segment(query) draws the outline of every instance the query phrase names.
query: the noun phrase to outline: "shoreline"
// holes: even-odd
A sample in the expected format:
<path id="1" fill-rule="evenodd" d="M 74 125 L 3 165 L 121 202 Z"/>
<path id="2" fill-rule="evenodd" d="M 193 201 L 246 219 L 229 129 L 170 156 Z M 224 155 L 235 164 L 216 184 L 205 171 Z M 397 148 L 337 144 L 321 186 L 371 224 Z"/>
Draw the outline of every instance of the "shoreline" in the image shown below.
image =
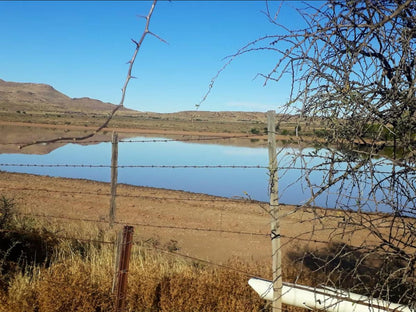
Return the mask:
<path id="1" fill-rule="evenodd" d="M 129 128 L 107 127 L 101 130 L 97 135 L 106 132 L 111 132 L 115 131 L 120 133 L 131 134 L 154 135 L 189 137 L 206 137 L 211 138 L 215 137 L 222 138 L 249 139 L 267 140 L 267 134 L 253 134 L 230 132 L 193 131 L 157 129 L 141 128 Z M 89 130 L 94 131 L 99 127 L 89 126 L 67 125 L 58 124 L 58 125 L 43 123 L 20 122 L 8 121 L 0 121 L 0 126 L 27 127 L 31 127 L 43 129 L 56 129 L 68 131 L 82 131 Z M 276 141 L 286 141 L 302 143 L 312 142 L 317 140 L 316 138 L 308 137 L 276 134 Z"/>

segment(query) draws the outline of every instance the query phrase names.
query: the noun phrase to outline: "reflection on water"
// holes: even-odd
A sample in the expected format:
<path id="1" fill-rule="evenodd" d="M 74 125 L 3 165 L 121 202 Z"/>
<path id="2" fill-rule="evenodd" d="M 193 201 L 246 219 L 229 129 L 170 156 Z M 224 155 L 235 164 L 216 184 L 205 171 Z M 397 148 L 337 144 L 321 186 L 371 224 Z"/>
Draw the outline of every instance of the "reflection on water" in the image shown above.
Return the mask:
<path id="1" fill-rule="evenodd" d="M 18 124 L 11 124 L 0 121 L 0 154 L 37 154 L 41 155 L 49 153 L 56 149 L 72 142 L 74 142 L 73 138 L 80 137 L 93 133 L 96 128 L 76 126 L 68 130 L 66 126 L 42 125 L 30 126 L 26 123 Z M 248 139 L 246 135 L 230 135 L 229 137 L 219 136 L 215 137 L 209 136 L 202 141 L 200 136 L 189 134 L 175 134 L 163 133 L 164 139 L 177 140 L 189 142 L 204 142 L 213 144 L 249 147 L 263 147 L 267 146 L 267 138 L 254 138 Z M 99 142 L 111 142 L 112 130 L 107 128 L 90 138 L 77 142 L 83 145 L 96 144 Z M 131 129 L 124 129 L 118 133 L 119 139 L 126 139 L 140 136 L 154 139 L 155 133 L 149 129 L 149 133 L 142 129 L 138 134 L 137 130 Z M 57 143 L 39 144 L 34 144 L 21 149 L 19 146 L 23 146 L 35 142 L 53 140 L 57 138 L 68 138 Z"/>
<path id="2" fill-rule="evenodd" d="M 134 139 L 148 141 L 139 143 L 119 142 L 119 166 L 156 166 L 155 168 L 119 168 L 118 182 L 128 184 L 180 190 L 228 197 L 249 198 L 262 201 L 268 201 L 268 158 L 267 148 L 255 148 L 207 144 L 186 143 L 177 141 L 163 142 L 154 142 L 154 138 L 139 137 Z M 0 154 L 1 170 L 64 177 L 89 179 L 110 182 L 111 144 L 107 142 L 86 146 L 75 144 L 68 144 L 57 149 L 46 155 Z M 308 182 L 304 178 L 308 172 L 300 169 L 306 163 L 304 158 L 293 158 L 301 152 L 295 148 L 281 148 L 278 155 L 279 171 L 279 190 L 281 203 L 300 205 L 312 195 L 309 186 L 320 185 L 327 175 L 327 167 L 321 165 L 320 170 L 310 172 Z M 364 174 L 362 184 L 358 189 L 356 180 L 345 181 L 341 193 L 338 186 L 330 188 L 315 201 L 315 205 L 334 208 L 340 203 L 355 209 L 354 205 L 370 190 L 372 184 L 364 183 L 367 178 Z M 213 166 L 217 165 L 228 166 L 259 166 L 263 168 L 156 168 L 159 166 L 177 166 Z M 49 164 L 72 165 L 85 165 L 82 167 L 41 167 Z M 318 158 L 308 157 L 308 167 L 318 166 Z M 391 171 L 391 165 L 383 161 L 377 169 Z M 346 165 L 340 162 L 335 169 L 341 172 L 346 169 Z M 39 166 L 7 166 L 3 164 L 35 164 Z M 312 152 L 311 148 L 302 150 L 303 155 Z M 372 210 L 371 201 L 365 206 L 367 210 Z M 87 167 L 90 166 L 103 165 L 107 167 Z M 385 209 L 385 205 L 377 208 Z"/>

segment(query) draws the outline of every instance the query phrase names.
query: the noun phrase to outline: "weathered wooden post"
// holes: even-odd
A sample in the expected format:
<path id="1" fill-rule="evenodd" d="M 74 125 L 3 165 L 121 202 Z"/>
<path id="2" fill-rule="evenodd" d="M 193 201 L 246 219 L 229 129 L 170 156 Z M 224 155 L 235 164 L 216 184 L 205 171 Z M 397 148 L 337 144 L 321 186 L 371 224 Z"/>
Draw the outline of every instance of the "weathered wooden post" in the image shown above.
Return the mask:
<path id="1" fill-rule="evenodd" d="M 118 134 L 115 132 L 113 132 L 112 137 L 112 148 L 111 171 L 111 194 L 110 205 L 109 218 L 110 226 L 113 227 L 115 221 L 116 213 L 116 200 L 117 186 L 118 164 Z"/>
<path id="2" fill-rule="evenodd" d="M 125 226 L 123 230 L 122 240 L 119 257 L 119 262 L 117 275 L 116 286 L 116 291 L 115 312 L 120 312 L 124 311 L 127 291 L 128 280 L 129 260 L 130 262 L 131 249 L 133 241 L 133 236 L 134 228 L 131 226 Z"/>
<path id="3" fill-rule="evenodd" d="M 272 312 L 282 312 L 282 280 L 281 257 L 281 253 L 279 213 L 278 192 L 278 182 L 277 159 L 276 149 L 275 128 L 275 111 L 267 111 L 268 129 L 268 140 L 269 162 L 269 184 L 270 200 L 271 230 L 272 252 L 273 291 Z"/>

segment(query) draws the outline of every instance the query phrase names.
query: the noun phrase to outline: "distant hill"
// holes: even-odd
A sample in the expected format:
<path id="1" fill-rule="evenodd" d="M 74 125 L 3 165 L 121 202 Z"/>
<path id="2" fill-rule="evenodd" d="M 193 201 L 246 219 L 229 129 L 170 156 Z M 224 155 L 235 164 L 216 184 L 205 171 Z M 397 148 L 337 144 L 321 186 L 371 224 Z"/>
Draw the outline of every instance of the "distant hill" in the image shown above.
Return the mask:
<path id="1" fill-rule="evenodd" d="M 28 83 L 8 82 L 0 79 L 0 112 L 8 114 L 23 113 L 37 113 L 37 115 L 44 113 L 55 113 L 65 115 L 65 113 L 90 113 L 95 114 L 106 113 L 114 109 L 117 105 L 86 97 L 80 98 L 71 98 L 55 89 L 50 85 L 39 83 Z M 117 115 L 130 115 L 140 119 L 160 120 L 173 122 L 178 121 L 189 122 L 232 123 L 246 124 L 250 127 L 254 127 L 258 123 L 266 123 L 266 116 L 264 112 L 222 111 L 218 112 L 194 110 L 171 113 L 142 112 L 122 107 L 119 111 Z M 286 116 L 285 121 L 292 121 L 294 117 Z"/>
<path id="2" fill-rule="evenodd" d="M 101 101 L 85 97 L 81 98 L 71 98 L 55 89 L 51 86 L 46 84 L 32 83 L 26 83 L 8 82 L 0 79 L 0 111 L 4 111 L 51 112 L 90 112 L 111 111 L 116 105 L 109 103 L 105 103 Z"/>

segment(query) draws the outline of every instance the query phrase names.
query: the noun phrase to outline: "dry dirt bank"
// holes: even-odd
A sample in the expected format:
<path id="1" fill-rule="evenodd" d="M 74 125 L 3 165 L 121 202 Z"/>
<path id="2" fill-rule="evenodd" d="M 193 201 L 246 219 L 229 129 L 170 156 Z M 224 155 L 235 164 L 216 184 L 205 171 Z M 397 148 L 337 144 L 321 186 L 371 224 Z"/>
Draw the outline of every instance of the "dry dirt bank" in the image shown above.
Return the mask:
<path id="1" fill-rule="evenodd" d="M 179 252 L 195 257 L 216 262 L 225 262 L 231 258 L 238 257 L 246 261 L 257 261 L 262 262 L 270 260 L 271 246 L 268 234 L 270 227 L 265 203 L 226 199 L 219 197 L 162 189 L 124 185 L 119 185 L 117 201 L 117 219 L 121 225 L 129 223 L 135 225 L 135 239 L 157 242 L 162 246 L 173 244 L 179 248 Z M 78 222 L 69 220 L 75 218 L 102 221 L 98 223 L 85 221 L 83 225 L 107 227 L 110 196 L 110 187 L 108 183 L 96 182 L 87 180 L 58 178 L 25 174 L 9 173 L 0 171 L 0 195 L 13 198 L 22 212 L 31 214 L 63 217 L 63 219 L 46 218 L 49 222 L 56 221 L 71 225 L 72 235 L 85 235 L 77 232 Z M 310 210 L 298 209 L 292 206 L 281 206 L 281 229 L 284 254 L 291 250 L 307 245 L 322 245 L 318 242 L 332 239 L 358 245 L 372 239 L 365 230 L 355 231 L 353 227 L 344 228 L 339 226 L 342 217 L 341 212 L 330 210 L 316 209 L 314 213 Z"/>

